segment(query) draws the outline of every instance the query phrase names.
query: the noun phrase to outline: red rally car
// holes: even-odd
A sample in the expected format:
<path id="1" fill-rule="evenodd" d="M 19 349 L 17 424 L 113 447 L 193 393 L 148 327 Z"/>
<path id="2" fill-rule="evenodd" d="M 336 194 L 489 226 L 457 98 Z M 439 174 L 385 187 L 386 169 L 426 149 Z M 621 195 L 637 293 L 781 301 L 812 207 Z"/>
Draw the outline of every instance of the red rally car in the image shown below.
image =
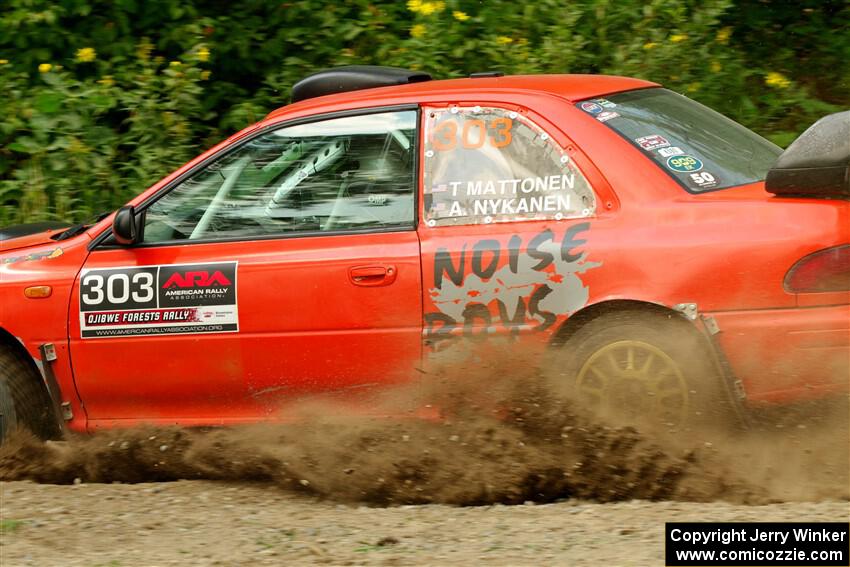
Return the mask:
<path id="1" fill-rule="evenodd" d="M 199 156 L 119 209 L 89 226 L 20 225 L 0 231 L 0 435 L 22 425 L 42 435 L 140 423 L 214 425 L 249 422 L 276 416 L 287 403 L 320 393 L 350 392 L 409 381 L 456 364 L 476 365 L 484 352 L 536 361 L 587 405 L 685 423 L 713 407 L 749 408 L 847 392 L 850 338 L 850 111 L 820 120 L 785 151 L 716 112 L 651 82 L 614 76 L 509 76 L 486 72 L 463 79 L 434 81 L 426 74 L 393 68 L 357 66 L 318 72 L 293 87 L 292 102 Z"/>

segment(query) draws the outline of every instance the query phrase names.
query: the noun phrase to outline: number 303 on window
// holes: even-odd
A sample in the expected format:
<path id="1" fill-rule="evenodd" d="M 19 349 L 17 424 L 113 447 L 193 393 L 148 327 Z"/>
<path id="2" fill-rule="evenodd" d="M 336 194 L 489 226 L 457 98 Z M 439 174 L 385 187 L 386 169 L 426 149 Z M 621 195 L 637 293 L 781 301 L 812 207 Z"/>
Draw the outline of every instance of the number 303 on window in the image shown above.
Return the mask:
<path id="1" fill-rule="evenodd" d="M 497 148 L 505 147 L 511 143 L 512 139 L 511 132 L 513 121 L 507 118 L 500 117 L 490 120 L 488 125 L 483 119 L 465 119 L 461 128 L 455 120 L 446 120 L 437 125 L 431 136 L 431 144 L 436 151 L 449 151 L 455 149 L 459 144 L 466 149 L 477 149 L 483 147 L 485 143 Z"/>

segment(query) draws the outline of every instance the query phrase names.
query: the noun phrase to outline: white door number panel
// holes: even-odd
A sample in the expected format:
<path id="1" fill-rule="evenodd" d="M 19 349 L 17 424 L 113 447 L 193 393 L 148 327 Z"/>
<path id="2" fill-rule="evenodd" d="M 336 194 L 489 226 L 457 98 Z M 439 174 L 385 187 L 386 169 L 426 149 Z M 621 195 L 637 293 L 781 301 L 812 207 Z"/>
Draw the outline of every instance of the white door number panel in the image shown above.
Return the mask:
<path id="1" fill-rule="evenodd" d="M 236 288 L 237 262 L 218 262 L 217 263 L 123 267 L 83 270 L 80 279 L 80 321 L 82 338 L 94 338 L 238 331 L 238 312 Z"/>

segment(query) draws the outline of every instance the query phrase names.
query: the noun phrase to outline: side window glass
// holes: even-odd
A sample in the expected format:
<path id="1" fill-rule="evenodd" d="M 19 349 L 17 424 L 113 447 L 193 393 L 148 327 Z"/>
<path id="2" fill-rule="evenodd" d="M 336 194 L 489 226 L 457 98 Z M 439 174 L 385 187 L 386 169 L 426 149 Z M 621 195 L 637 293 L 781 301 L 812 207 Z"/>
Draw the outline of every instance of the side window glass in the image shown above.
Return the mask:
<path id="1" fill-rule="evenodd" d="M 148 207 L 145 214 L 144 242 L 151 243 L 179 240 L 267 236 L 297 232 L 338 231 L 356 229 L 411 228 L 414 223 L 416 133 L 417 111 L 401 111 L 340 118 L 282 128 L 255 138 L 194 174 Z"/>
<path id="2" fill-rule="evenodd" d="M 425 108 L 425 148 L 424 171 L 425 221 L 430 226 L 481 224 L 516 221 L 586 217 L 594 214 L 596 205 L 594 194 L 588 182 L 563 149 L 557 145 L 543 129 L 522 114 L 497 108 L 454 106 L 450 108 Z"/>

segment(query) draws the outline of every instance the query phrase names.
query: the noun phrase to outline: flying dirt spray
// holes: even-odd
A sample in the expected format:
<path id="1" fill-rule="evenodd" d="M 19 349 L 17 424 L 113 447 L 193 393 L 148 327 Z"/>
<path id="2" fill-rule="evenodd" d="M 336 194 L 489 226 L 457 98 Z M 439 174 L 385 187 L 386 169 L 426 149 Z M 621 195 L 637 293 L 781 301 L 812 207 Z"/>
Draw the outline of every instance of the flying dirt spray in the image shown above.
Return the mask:
<path id="1" fill-rule="evenodd" d="M 577 409 L 533 377 L 503 371 L 490 373 L 488 383 L 442 376 L 386 394 L 377 405 L 396 410 L 428 402 L 442 409 L 441 419 L 353 417 L 337 417 L 340 409 L 323 402 L 299 405 L 303 412 L 295 422 L 206 430 L 167 428 L 140 428 L 105 431 L 88 437 L 72 436 L 64 443 L 45 443 L 21 432 L 0 449 L 0 480 L 32 480 L 46 483 L 101 482 L 149 482 L 191 479 L 262 482 L 332 500 L 383 505 L 439 503 L 466 505 L 501 503 L 545 502 L 573 498 L 605 502 L 635 499 L 708 501 L 717 499 L 746 503 L 831 498 L 848 499 L 847 404 L 834 404 L 818 421 L 789 418 L 758 430 L 730 433 L 723 438 L 692 435 L 683 440 L 667 434 L 648 434 L 628 426 L 611 426 Z"/>

